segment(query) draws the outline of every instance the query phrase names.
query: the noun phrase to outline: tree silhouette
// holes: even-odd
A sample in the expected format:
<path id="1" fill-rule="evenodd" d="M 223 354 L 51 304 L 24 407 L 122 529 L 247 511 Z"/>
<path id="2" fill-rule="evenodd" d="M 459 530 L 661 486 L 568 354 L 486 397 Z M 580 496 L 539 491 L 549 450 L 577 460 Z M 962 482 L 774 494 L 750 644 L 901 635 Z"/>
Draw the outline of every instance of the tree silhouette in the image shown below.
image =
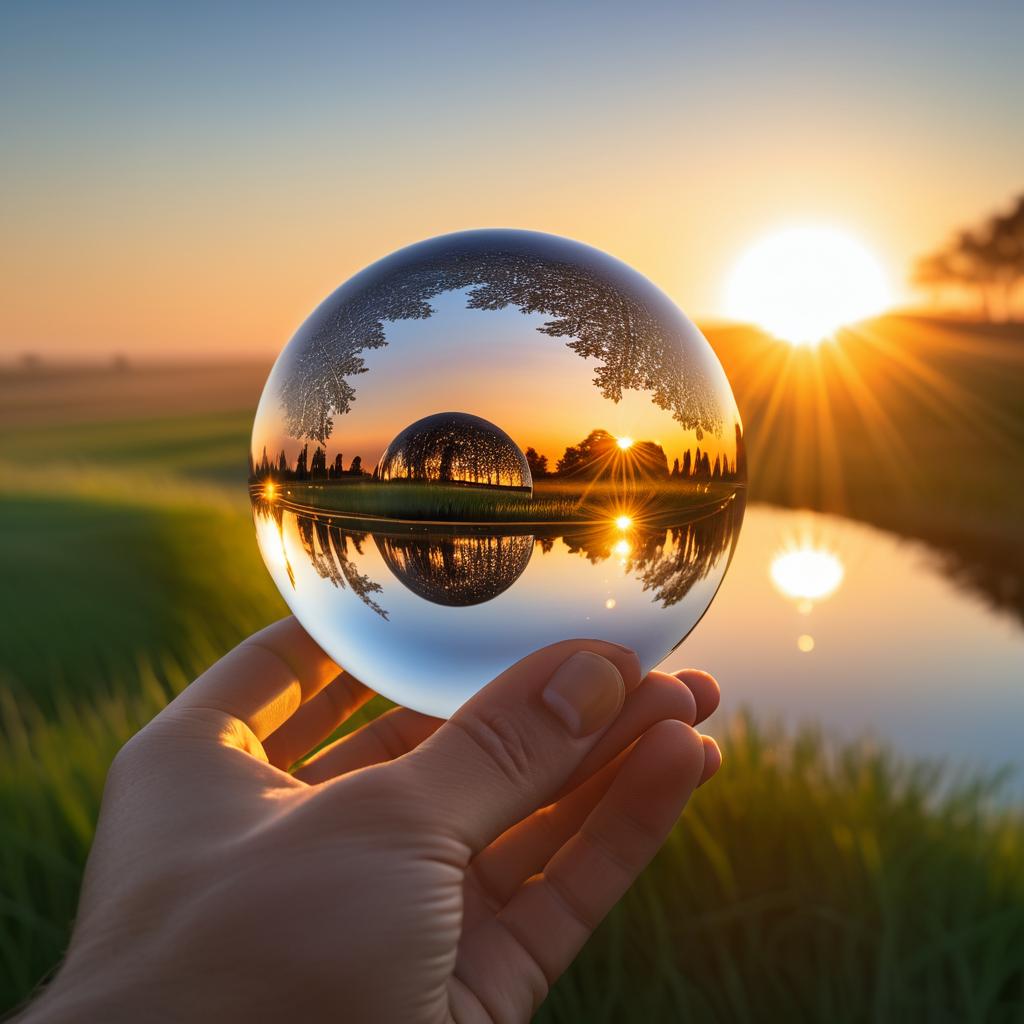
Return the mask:
<path id="1" fill-rule="evenodd" d="M 526 535 L 431 536 L 426 538 L 406 535 L 374 534 L 374 539 L 384 561 L 395 576 L 407 589 L 433 603 L 449 606 L 466 606 L 479 604 L 492 599 L 510 587 L 523 573 L 533 553 L 533 536 Z"/>
<path id="2" fill-rule="evenodd" d="M 377 479 L 384 481 L 410 481 L 472 484 L 529 489 L 533 484 L 527 459 L 512 439 L 497 427 L 482 418 L 463 413 L 447 412 L 425 417 L 402 430 L 388 446 L 378 464 Z"/>
<path id="3" fill-rule="evenodd" d="M 356 476 L 361 476 L 363 473 L 361 456 L 356 455 L 352 460 L 348 471 L 349 475 Z"/>
<path id="4" fill-rule="evenodd" d="M 626 558 L 626 571 L 641 580 L 644 591 L 653 591 L 653 598 L 665 608 L 675 604 L 683 599 L 697 582 L 707 577 L 731 551 L 742 523 L 745 501 L 734 496 L 709 515 L 671 527 L 639 526 L 630 535 L 630 550 Z M 596 565 L 611 558 L 622 535 L 606 529 L 580 529 L 565 534 L 562 539 L 570 552 L 580 554 Z"/>
<path id="5" fill-rule="evenodd" d="M 990 217 L 980 226 L 957 233 L 948 245 L 919 259 L 914 269 L 913 282 L 932 291 L 932 303 L 939 306 L 942 292 L 949 287 L 974 291 L 980 301 L 982 315 L 988 320 L 999 314 L 1008 319 L 1013 316 L 1016 291 L 1024 277 L 1024 194 L 1018 198 L 1008 212 Z"/>
<path id="6" fill-rule="evenodd" d="M 350 554 L 350 545 L 357 555 L 363 555 L 362 547 L 366 534 L 342 530 L 321 520 L 297 514 L 296 525 L 304 550 L 317 573 L 340 589 L 345 589 L 346 584 L 361 601 L 384 619 L 388 619 L 388 612 L 371 596 L 382 591 L 382 586 L 359 572 Z"/>
<path id="7" fill-rule="evenodd" d="M 588 478 L 607 476 L 614 479 L 635 478 L 668 478 L 670 474 L 666 455 L 661 445 L 648 441 L 636 441 L 626 451 L 620 448 L 616 438 L 606 430 L 595 429 L 576 445 L 568 446 L 556 465 L 558 476 Z"/>
<path id="8" fill-rule="evenodd" d="M 528 447 L 525 451 L 525 457 L 532 476 L 534 480 L 541 479 L 549 475 L 548 460 L 547 456 L 538 454 L 536 450 L 532 447 Z"/>
<path id="9" fill-rule="evenodd" d="M 604 268 L 542 253 L 536 240 L 525 243 L 495 235 L 495 248 L 481 250 L 455 240 L 443 252 L 413 250 L 403 262 L 388 261 L 377 277 L 359 289 L 343 288 L 325 301 L 289 347 L 280 398 L 285 417 L 285 429 L 294 437 L 325 442 L 333 430 L 334 417 L 348 412 L 356 397 L 352 379 L 368 369 L 360 353 L 387 345 L 385 322 L 429 318 L 434 312 L 429 300 L 444 292 L 468 289 L 467 309 L 498 310 L 512 306 L 524 313 L 550 317 L 537 330 L 554 338 L 568 338 L 567 347 L 585 359 L 597 360 L 594 382 L 603 396 L 617 403 L 628 388 L 649 392 L 656 406 L 669 411 L 683 428 L 717 433 L 722 426 L 715 391 L 700 367 L 692 358 L 679 327 L 655 311 L 635 283 L 613 269 L 611 262 Z"/>

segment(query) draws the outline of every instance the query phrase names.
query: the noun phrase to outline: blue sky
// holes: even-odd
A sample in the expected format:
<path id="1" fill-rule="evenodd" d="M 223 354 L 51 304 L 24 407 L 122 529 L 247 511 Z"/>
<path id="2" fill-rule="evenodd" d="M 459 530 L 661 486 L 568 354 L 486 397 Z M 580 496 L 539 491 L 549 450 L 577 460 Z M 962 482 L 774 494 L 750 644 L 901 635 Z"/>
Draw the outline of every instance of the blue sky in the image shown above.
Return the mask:
<path id="1" fill-rule="evenodd" d="M 1024 183 L 1020 106 L 1024 96 L 1024 4 L 885 4 L 372 4 L 360 9 L 314 4 L 6 4 L 0 14 L 0 119 L 3 129 L 0 345 L 21 351 L 275 349 L 318 299 L 360 266 L 400 245 L 447 230 L 488 225 L 534 227 L 580 238 L 607 249 L 646 272 L 696 316 L 719 313 L 721 279 L 744 246 L 771 226 L 805 219 L 833 221 L 859 233 L 899 276 L 916 253 L 937 243 L 952 229 L 1006 202 Z"/>

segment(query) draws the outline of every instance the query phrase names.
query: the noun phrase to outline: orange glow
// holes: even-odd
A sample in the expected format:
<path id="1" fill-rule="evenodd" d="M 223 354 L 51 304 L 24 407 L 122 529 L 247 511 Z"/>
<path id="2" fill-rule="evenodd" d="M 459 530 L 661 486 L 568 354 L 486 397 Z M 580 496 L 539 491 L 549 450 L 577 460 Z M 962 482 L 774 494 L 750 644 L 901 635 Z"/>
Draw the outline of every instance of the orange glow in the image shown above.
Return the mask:
<path id="1" fill-rule="evenodd" d="M 747 251 L 737 263 L 726 286 L 725 303 L 729 315 L 753 322 L 792 345 L 813 345 L 833 335 L 839 327 L 877 314 L 892 305 L 893 295 L 879 262 L 869 250 L 844 232 L 824 227 L 800 227 L 787 229 L 762 239 Z"/>
<path id="2" fill-rule="evenodd" d="M 627 515 L 620 515 L 615 519 L 615 524 L 619 530 L 627 530 L 632 524 L 632 519 Z"/>
<path id="3" fill-rule="evenodd" d="M 622 436 L 617 438 L 617 444 L 620 449 L 625 450 L 631 448 L 634 443 L 634 438 L 627 436 Z"/>
<path id="4" fill-rule="evenodd" d="M 268 482 L 264 485 L 263 492 L 264 498 L 271 501 L 275 499 L 277 492 L 276 485 L 272 482 Z"/>
<path id="5" fill-rule="evenodd" d="M 632 549 L 630 542 L 624 539 L 620 539 L 617 543 L 613 545 L 612 551 L 616 554 L 623 558 L 629 555 Z"/>

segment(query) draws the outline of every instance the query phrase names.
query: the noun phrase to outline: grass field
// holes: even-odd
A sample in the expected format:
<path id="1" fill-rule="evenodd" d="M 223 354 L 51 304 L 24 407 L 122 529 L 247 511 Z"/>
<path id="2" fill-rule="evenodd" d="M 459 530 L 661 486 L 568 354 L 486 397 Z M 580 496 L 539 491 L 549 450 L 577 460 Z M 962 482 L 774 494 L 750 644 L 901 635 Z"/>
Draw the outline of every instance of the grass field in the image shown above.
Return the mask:
<path id="1" fill-rule="evenodd" d="M 798 733 L 747 718 L 712 724 L 727 756 L 721 776 L 699 793 L 666 847 L 551 995 L 538 1017 L 544 1022 L 693 1021 L 1023 1021 L 1024 1008 L 1024 816 L 997 796 L 998 781 L 950 777 L 941 766 L 906 762 L 866 744 L 839 745 L 810 731 Z M 72 381 L 58 400 L 46 388 L 23 417 L 6 410 L 4 455 L 0 456 L 0 563 L 4 568 L 0 639 L 0 1012 L 20 1001 L 57 961 L 67 937 L 106 768 L 117 747 L 200 669 L 249 632 L 285 611 L 257 555 L 243 474 L 250 412 L 161 406 L 153 382 L 144 419 L 133 402 L 109 406 L 135 418 L 106 421 L 95 408 L 77 417 Z M 801 415 L 791 401 L 769 422 L 767 342 L 748 336 L 749 351 L 764 358 L 746 367 L 738 338 L 720 344 L 746 419 L 754 498 L 824 505 L 929 539 L 961 567 L 981 566 L 977 587 L 1018 609 L 1022 548 L 1014 476 L 1024 450 L 1019 366 L 1024 348 L 1014 336 L 979 334 L 977 367 L 965 353 L 969 337 L 936 326 L 931 348 L 918 336 L 908 350 L 932 371 L 926 393 L 987 395 L 966 420 L 917 397 L 902 399 L 898 374 L 882 378 L 876 393 L 895 426 L 891 435 L 914 452 L 901 475 L 854 431 L 857 410 L 841 392 L 832 406 L 842 487 L 813 469 L 824 435 L 812 430 L 804 450 Z M 907 327 L 902 321 L 885 329 L 890 340 Z M 787 389 L 803 378 L 791 368 Z"/>
<path id="2" fill-rule="evenodd" d="M 609 520 L 626 511 L 649 518 L 683 516 L 695 510 L 714 505 L 736 491 L 732 484 L 665 483 L 659 486 L 641 482 L 627 484 L 583 483 L 578 481 L 544 480 L 535 483 L 533 495 L 438 484 L 357 482 L 326 484 L 289 482 L 281 486 L 283 497 L 293 505 L 340 512 L 348 515 L 430 521 L 517 523 L 587 522 Z"/>

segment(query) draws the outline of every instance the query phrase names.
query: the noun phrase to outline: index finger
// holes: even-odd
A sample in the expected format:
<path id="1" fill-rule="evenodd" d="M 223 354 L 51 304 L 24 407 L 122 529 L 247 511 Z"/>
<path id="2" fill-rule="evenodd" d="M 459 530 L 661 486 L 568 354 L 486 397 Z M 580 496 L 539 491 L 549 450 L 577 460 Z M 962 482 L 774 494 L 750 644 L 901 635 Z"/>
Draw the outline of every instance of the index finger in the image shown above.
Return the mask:
<path id="1" fill-rule="evenodd" d="M 286 721 L 299 707 L 326 687 L 342 671 L 302 628 L 294 617 L 289 616 L 255 633 L 215 663 L 176 698 L 171 707 L 212 709 L 229 714 L 246 724 L 261 741 Z"/>

